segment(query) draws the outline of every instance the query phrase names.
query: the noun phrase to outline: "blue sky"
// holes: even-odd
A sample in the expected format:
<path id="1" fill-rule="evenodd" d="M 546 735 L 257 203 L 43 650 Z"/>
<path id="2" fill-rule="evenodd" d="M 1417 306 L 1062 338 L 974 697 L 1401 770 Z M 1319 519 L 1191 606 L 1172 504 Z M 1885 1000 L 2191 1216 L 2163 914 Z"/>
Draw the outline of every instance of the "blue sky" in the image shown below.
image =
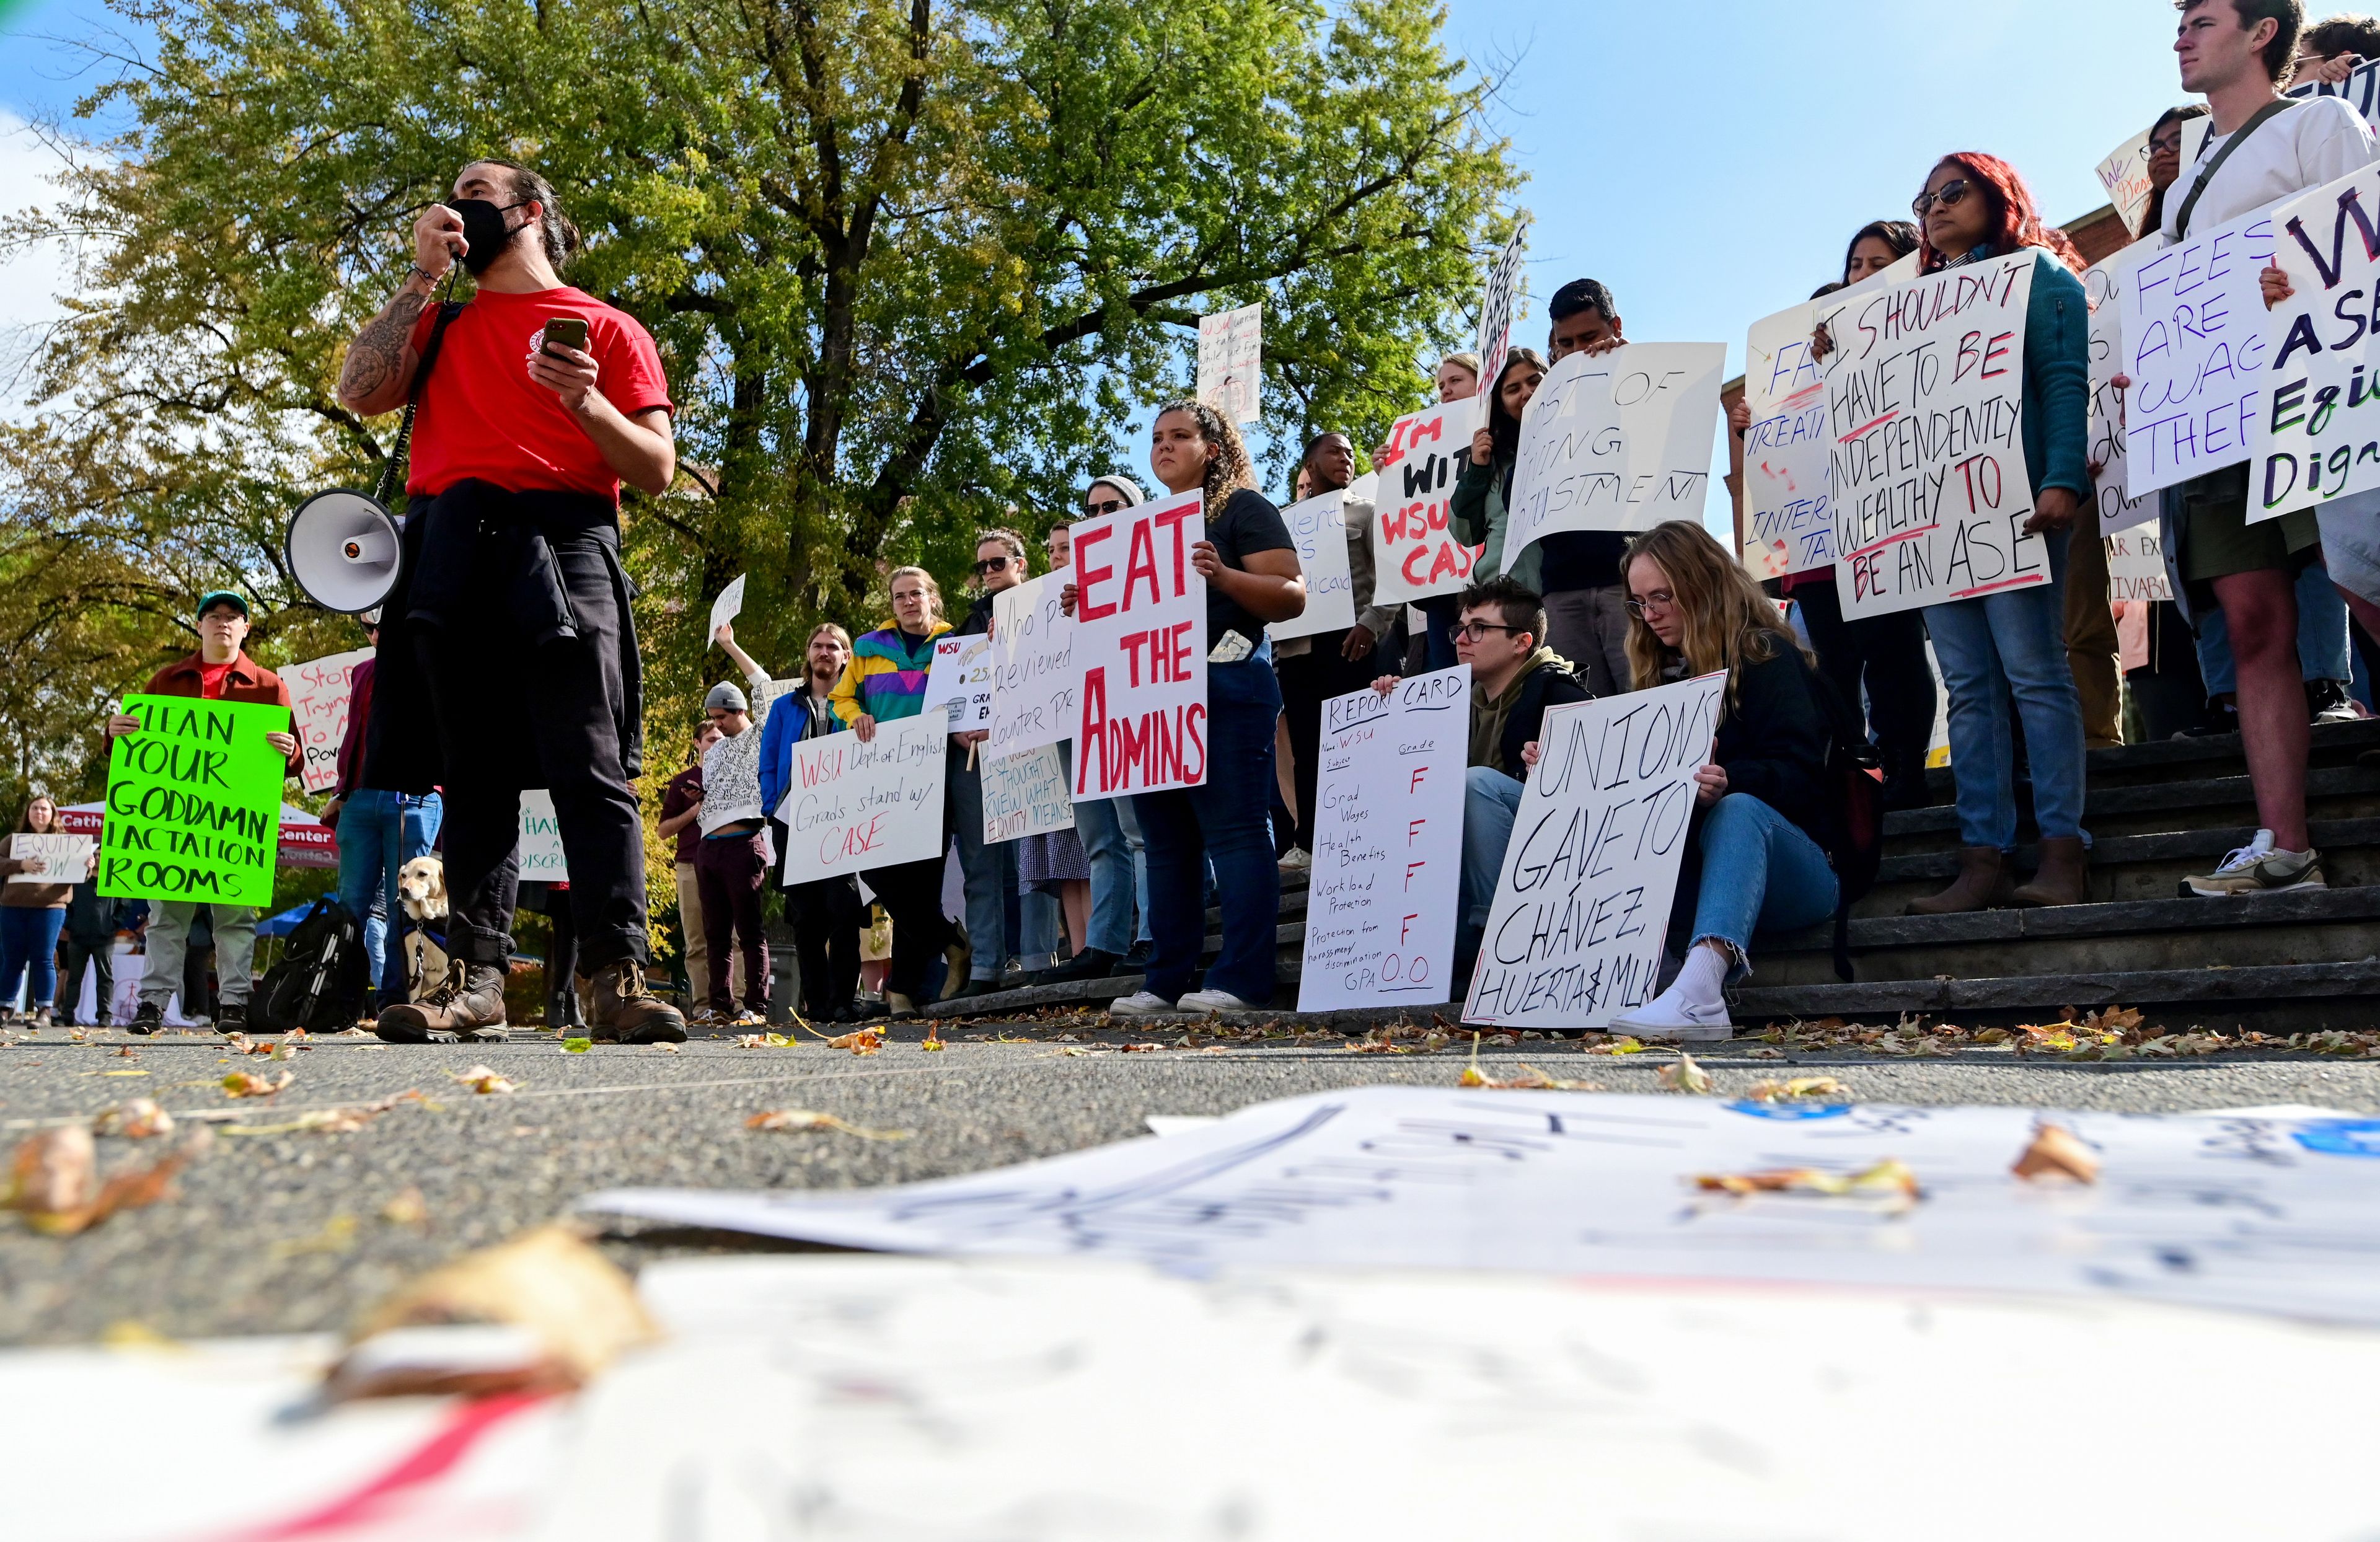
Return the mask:
<path id="1" fill-rule="evenodd" d="M 2092 171 L 2098 159 L 2182 96 L 2174 72 L 2170 0 L 1997 0 L 1960 6 L 1931 0 L 1669 1 L 1658 6 L 1588 0 L 1447 0 L 1451 48 L 1504 82 L 1495 118 L 1530 179 L 1519 197 L 1534 216 L 1528 285 L 1538 297 L 1572 276 L 1596 276 L 1611 285 L 1632 338 L 1725 342 L 1739 370 L 1746 325 L 1835 276 L 1849 233 L 1871 218 L 1901 215 L 1936 157 L 1953 149 L 1981 149 L 2010 158 L 2028 178 L 2049 218 L 2070 219 L 2105 201 Z M 79 89 L 73 56 L 40 37 L 90 37 L 122 26 L 97 0 L 22 0 L 0 24 L 0 109 L 21 118 L 66 115 Z M 0 200 L 23 201 L 15 179 L 0 174 Z M 1544 312 L 1536 303 L 1524 334 L 1540 342 Z"/>

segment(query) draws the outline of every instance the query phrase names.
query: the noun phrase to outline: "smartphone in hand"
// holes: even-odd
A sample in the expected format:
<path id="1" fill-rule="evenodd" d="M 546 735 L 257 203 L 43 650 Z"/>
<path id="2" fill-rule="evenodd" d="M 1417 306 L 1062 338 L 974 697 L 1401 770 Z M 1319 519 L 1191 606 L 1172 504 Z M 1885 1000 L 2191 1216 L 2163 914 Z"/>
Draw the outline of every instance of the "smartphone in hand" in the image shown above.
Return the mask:
<path id="1" fill-rule="evenodd" d="M 550 356 L 555 357 L 556 346 L 583 351 L 587 349 L 589 335 L 587 320 L 577 317 L 558 317 L 548 320 L 543 329 L 540 349 Z"/>

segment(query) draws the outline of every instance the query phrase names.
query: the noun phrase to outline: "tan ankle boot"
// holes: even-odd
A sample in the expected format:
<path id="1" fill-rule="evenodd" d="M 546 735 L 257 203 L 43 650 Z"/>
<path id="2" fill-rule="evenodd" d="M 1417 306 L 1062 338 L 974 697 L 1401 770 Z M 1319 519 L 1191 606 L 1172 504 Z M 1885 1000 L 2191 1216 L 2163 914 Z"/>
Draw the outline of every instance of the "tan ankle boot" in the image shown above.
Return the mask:
<path id="1" fill-rule="evenodd" d="M 506 1038 L 504 988 L 506 971 L 496 965 L 452 959 L 446 977 L 419 1002 L 393 1004 L 382 1011 L 376 1022 L 377 1036 L 385 1042 L 401 1043 L 503 1042 Z"/>
<path id="2" fill-rule="evenodd" d="M 1961 847 L 1959 873 L 1949 886 L 1936 894 L 1911 902 L 1908 913 L 1914 915 L 1937 915 L 1972 912 L 2012 904 L 2011 878 L 2002 853 L 1997 847 Z"/>
<path id="3" fill-rule="evenodd" d="M 622 958 L 576 981 L 581 1012 L 590 1038 L 596 1041 L 638 1044 L 685 1041 L 686 1035 L 684 1018 L 677 1009 L 654 995 L 648 988 L 639 965 L 634 958 Z"/>
<path id="4" fill-rule="evenodd" d="M 2043 906 L 2091 903 L 2087 852 L 2081 837 L 2044 838 L 2040 843 L 2040 864 L 2033 880 L 2013 890 L 2013 898 L 2019 905 Z"/>

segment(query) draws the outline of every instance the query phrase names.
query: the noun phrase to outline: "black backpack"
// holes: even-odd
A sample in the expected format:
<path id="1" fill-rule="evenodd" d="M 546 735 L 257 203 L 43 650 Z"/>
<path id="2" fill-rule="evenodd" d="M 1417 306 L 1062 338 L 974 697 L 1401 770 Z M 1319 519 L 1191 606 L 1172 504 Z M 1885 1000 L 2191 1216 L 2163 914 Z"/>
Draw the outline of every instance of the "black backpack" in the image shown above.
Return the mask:
<path id="1" fill-rule="evenodd" d="M 356 1023 L 361 1014 L 370 981 L 361 925 L 336 897 L 319 898 L 287 935 L 284 957 L 271 967 L 257 989 L 249 1007 L 250 1026 L 259 1032 L 283 1033 L 300 1027 L 310 1033 L 341 1031 Z"/>
<path id="2" fill-rule="evenodd" d="M 1879 757 L 1857 712 L 1847 704 L 1830 680 L 1814 669 L 1804 673 L 1829 728 L 1825 780 L 1829 805 L 1828 839 L 1823 844 L 1839 882 L 1839 903 L 1834 920 L 1833 950 L 1836 973 L 1845 982 L 1854 978 L 1847 941 L 1850 907 L 1872 889 L 1879 868 L 1885 836 L 1883 775 Z"/>

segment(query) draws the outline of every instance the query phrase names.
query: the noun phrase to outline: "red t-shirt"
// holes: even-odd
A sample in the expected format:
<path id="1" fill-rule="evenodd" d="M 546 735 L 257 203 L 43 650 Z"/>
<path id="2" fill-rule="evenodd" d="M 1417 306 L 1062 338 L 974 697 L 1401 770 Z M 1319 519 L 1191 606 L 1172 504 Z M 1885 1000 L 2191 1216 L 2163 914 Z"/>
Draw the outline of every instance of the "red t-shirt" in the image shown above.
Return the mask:
<path id="1" fill-rule="evenodd" d="M 655 344 L 636 320 L 574 287 L 565 286 L 526 294 L 479 292 L 447 328 L 416 419 L 407 493 L 436 495 L 462 480 L 481 479 L 511 491 L 558 490 L 617 499 L 619 481 L 596 445 L 551 391 L 529 377 L 527 361 L 545 322 L 554 317 L 582 317 L 589 324 L 589 347 L 599 364 L 599 390 L 625 415 L 674 406 Z M 417 353 L 425 346 L 437 312 L 435 305 L 426 308 L 414 324 L 412 341 Z"/>
<path id="2" fill-rule="evenodd" d="M 236 654 L 234 659 L 218 663 L 200 662 L 201 688 L 200 697 L 205 699 L 222 699 L 228 674 L 238 658 Z"/>

